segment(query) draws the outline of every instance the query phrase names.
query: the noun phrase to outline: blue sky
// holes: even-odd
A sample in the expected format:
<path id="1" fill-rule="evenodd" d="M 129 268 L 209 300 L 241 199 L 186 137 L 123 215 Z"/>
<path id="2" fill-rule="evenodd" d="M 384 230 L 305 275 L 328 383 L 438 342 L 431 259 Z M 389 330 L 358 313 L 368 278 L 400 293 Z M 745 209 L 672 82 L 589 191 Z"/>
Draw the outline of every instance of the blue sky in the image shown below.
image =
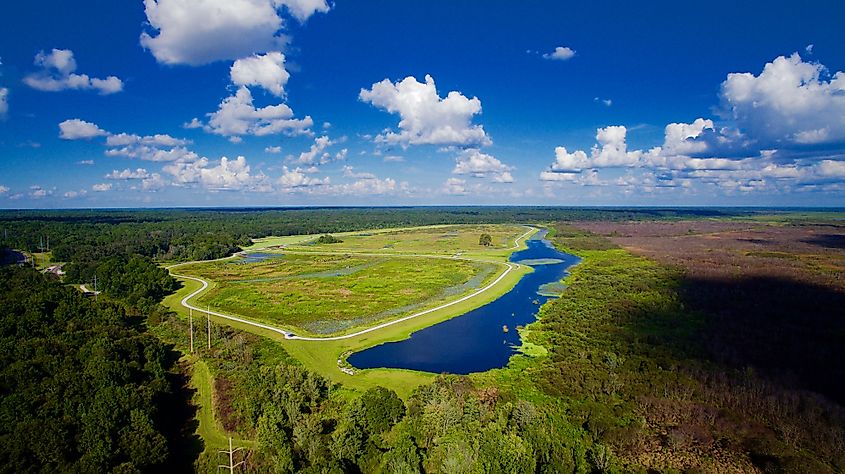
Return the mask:
<path id="1" fill-rule="evenodd" d="M 845 72 L 842 28 L 845 6 L 840 2 L 710 2 L 706 6 L 673 2 L 489 2 L 447 1 L 442 2 L 286 0 L 151 0 L 119 2 L 13 2 L 0 8 L 0 208 L 53 207 L 473 204 L 845 206 Z"/>

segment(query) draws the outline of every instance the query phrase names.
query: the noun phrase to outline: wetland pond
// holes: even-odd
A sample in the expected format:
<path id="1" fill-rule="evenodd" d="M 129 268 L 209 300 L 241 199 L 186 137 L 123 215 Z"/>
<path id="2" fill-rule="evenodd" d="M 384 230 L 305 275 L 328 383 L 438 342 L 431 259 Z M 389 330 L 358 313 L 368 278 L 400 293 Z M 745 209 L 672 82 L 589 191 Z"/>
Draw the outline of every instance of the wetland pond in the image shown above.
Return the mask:
<path id="1" fill-rule="evenodd" d="M 494 301 L 464 314 L 417 331 L 406 340 L 382 344 L 350 355 L 347 360 L 353 366 L 360 369 L 371 368 L 401 368 L 436 373 L 466 374 L 504 367 L 521 343 L 517 328 L 534 322 L 540 306 L 561 289 L 560 280 L 565 277 L 569 268 L 580 261 L 578 257 L 559 251 L 545 238 L 547 230 L 542 230 L 526 243 L 528 248 L 511 254 L 510 261 L 531 266 L 535 271 L 522 277 L 514 288 Z"/>

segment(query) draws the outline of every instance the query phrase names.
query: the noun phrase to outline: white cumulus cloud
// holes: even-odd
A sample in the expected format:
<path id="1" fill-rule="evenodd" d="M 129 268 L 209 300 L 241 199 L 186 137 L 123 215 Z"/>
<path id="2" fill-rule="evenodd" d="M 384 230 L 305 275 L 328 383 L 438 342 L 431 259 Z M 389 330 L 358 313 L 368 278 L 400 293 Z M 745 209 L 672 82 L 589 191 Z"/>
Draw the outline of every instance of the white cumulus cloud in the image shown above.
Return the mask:
<path id="1" fill-rule="evenodd" d="M 184 146 L 190 144 L 190 140 L 175 138 L 167 134 L 157 134 L 146 136 L 141 136 L 134 134 L 120 133 L 108 136 L 106 143 L 107 146 L 112 147 L 134 145 L 141 145 L 165 147 L 169 147 Z"/>
<path id="2" fill-rule="evenodd" d="M 253 103 L 253 98 L 249 89 L 242 85 L 235 94 L 223 100 L 217 111 L 210 114 L 208 124 L 204 127 L 207 132 L 229 137 L 236 137 L 244 135 L 262 136 L 281 133 L 292 135 L 308 134 L 314 122 L 309 115 L 302 119 L 293 118 L 294 113 L 290 107 L 285 104 L 272 105 L 257 108 Z"/>
<path id="3" fill-rule="evenodd" d="M 222 60 L 231 60 L 257 53 L 281 50 L 289 40 L 283 31 L 284 21 L 280 13 L 284 7 L 301 23 L 316 12 L 327 12 L 329 7 L 324 0 L 144 0 L 145 11 L 151 30 L 143 32 L 140 39 L 142 46 L 150 51 L 160 63 L 200 65 Z"/>
<path id="4" fill-rule="evenodd" d="M 816 169 L 818 176 L 826 177 L 845 178 L 845 162 L 830 160 L 823 160 L 817 165 Z"/>
<path id="5" fill-rule="evenodd" d="M 141 189 L 148 191 L 155 191 L 159 190 L 163 188 L 168 184 L 166 180 L 158 173 L 153 173 L 141 180 Z"/>
<path id="6" fill-rule="evenodd" d="M 663 152 L 669 154 L 683 154 L 687 155 L 701 153 L 707 150 L 707 142 L 693 141 L 703 134 L 705 130 L 715 130 L 713 120 L 698 118 L 690 124 L 684 123 L 671 123 L 667 125 L 664 130 L 664 138 Z"/>
<path id="7" fill-rule="evenodd" d="M 61 139 L 70 140 L 89 139 L 94 137 L 107 136 L 108 132 L 99 128 L 96 124 L 79 119 L 70 119 L 64 121 L 59 124 L 60 133 L 59 135 Z"/>
<path id="8" fill-rule="evenodd" d="M 331 155 L 324 150 L 335 143 L 326 135 L 315 138 L 314 142 L 307 151 L 301 153 L 298 158 L 293 161 L 297 164 L 304 165 L 324 164 L 331 161 Z"/>
<path id="9" fill-rule="evenodd" d="M 81 189 L 77 191 L 68 191 L 63 194 L 64 198 L 71 199 L 81 197 L 83 197 L 87 195 L 87 190 L 83 189 Z"/>
<path id="10" fill-rule="evenodd" d="M 127 168 L 122 171 L 114 170 L 110 173 L 104 176 L 104 178 L 112 180 L 122 180 L 145 179 L 150 177 L 150 173 L 146 169 L 138 168 L 134 171 Z"/>
<path id="11" fill-rule="evenodd" d="M 291 75 L 285 70 L 285 56 L 279 52 L 270 52 L 263 55 L 256 55 L 236 60 L 230 70 L 230 74 L 232 83 L 239 86 L 259 86 L 279 97 L 285 97 L 285 92 L 284 88 Z"/>
<path id="12" fill-rule="evenodd" d="M 30 198 L 39 199 L 53 195 L 53 190 L 44 188 L 39 185 L 33 185 L 29 187 L 30 191 L 28 194 Z M 14 196 L 9 198 L 12 199 L 16 197 Z"/>
<path id="13" fill-rule="evenodd" d="M 357 180 L 351 183 L 340 184 L 332 187 L 331 191 L 336 194 L 345 195 L 353 195 L 357 196 L 364 195 L 375 195 L 392 194 L 402 189 L 403 185 L 398 184 L 394 179 L 390 178 L 381 179 L 373 176 Z M 408 186 L 405 184 L 405 188 Z"/>
<path id="14" fill-rule="evenodd" d="M 448 178 L 444 185 L 442 191 L 444 194 L 457 195 L 463 195 L 467 194 L 466 184 L 466 180 L 458 178 Z"/>
<path id="15" fill-rule="evenodd" d="M 627 129 L 623 126 L 611 126 L 597 129 L 596 139 L 598 144 L 591 149 L 591 163 L 593 167 L 608 167 L 631 166 L 636 165 L 641 156 L 641 152 L 636 151 L 628 153 L 626 139 Z"/>
<path id="16" fill-rule="evenodd" d="M 183 124 L 182 127 L 186 129 L 198 129 L 203 127 L 203 123 L 198 118 L 194 117 L 192 120 Z"/>
<path id="17" fill-rule="evenodd" d="M 796 52 L 788 57 L 781 56 L 766 64 L 761 73 L 756 76 L 751 73 L 733 73 L 728 75 L 721 88 L 721 97 L 730 115 L 740 130 L 764 145 L 793 143 L 808 144 L 845 143 L 845 72 L 840 71 L 830 76 L 822 64 L 804 62 Z"/>
<path id="18" fill-rule="evenodd" d="M 281 5 L 285 6 L 294 17 L 301 22 L 304 22 L 314 14 L 318 12 L 322 13 L 326 13 L 331 9 L 326 0 L 274 0 L 274 4 L 281 6 Z"/>
<path id="19" fill-rule="evenodd" d="M 308 188 L 318 186 L 326 186 L 330 184 L 330 179 L 326 177 L 322 179 L 308 176 L 305 170 L 298 168 L 292 170 L 285 166 L 284 165 L 282 174 L 278 180 L 278 184 L 285 190 L 291 190 L 299 188 Z"/>
<path id="20" fill-rule="evenodd" d="M 352 166 L 347 165 L 343 167 L 343 176 L 348 178 L 357 179 L 376 179 L 376 176 L 374 174 L 367 172 L 356 172 Z"/>
<path id="21" fill-rule="evenodd" d="M 581 150 L 570 151 L 562 146 L 555 148 L 555 161 L 539 175 L 548 184 L 569 182 L 588 186 L 588 175 L 596 176 L 600 168 L 641 168 L 640 176 L 629 174 L 612 182 L 596 180 L 594 182 L 657 193 L 660 189 L 679 188 L 686 192 L 699 186 L 712 187 L 725 193 L 775 192 L 780 193 L 804 190 L 839 189 L 845 178 L 845 71 L 832 73 L 820 63 L 806 62 L 796 53 L 788 57 L 780 56 L 765 65 L 761 73 L 730 73 L 721 85 L 720 96 L 724 121 L 718 125 L 711 119 L 699 118 L 690 123 L 671 123 L 665 126 L 663 143 L 647 150 L 628 150 L 626 140 L 627 129 L 621 125 L 599 129 L 596 136 L 597 144 L 588 152 Z"/>
<path id="22" fill-rule="evenodd" d="M 475 125 L 471 123 L 473 116 L 481 113 L 481 101 L 475 97 L 470 99 L 457 91 L 450 91 L 444 99 L 439 96 L 433 78 L 426 74 L 424 83 L 418 82 L 412 75 L 395 83 L 387 79 L 372 85 L 370 89 L 361 89 L 358 99 L 400 116 L 399 133 L 389 131 L 376 137 L 377 141 L 407 145 L 432 144 L 436 145 L 475 146 L 487 145 L 491 142 L 481 125 Z"/>
<path id="23" fill-rule="evenodd" d="M 181 185 L 187 185 L 196 184 L 211 190 L 232 190 L 257 189 L 267 177 L 261 173 L 253 174 L 244 156 L 238 156 L 234 161 L 224 156 L 215 165 L 204 157 L 194 161 L 177 161 L 164 166 L 163 171 L 173 177 L 174 184 Z"/>
<path id="24" fill-rule="evenodd" d="M 543 54 L 543 58 L 547 59 L 564 61 L 570 59 L 576 55 L 576 51 L 568 47 L 562 46 L 558 46 L 551 53 L 547 53 Z"/>
<path id="25" fill-rule="evenodd" d="M 452 174 L 469 175 L 480 178 L 490 177 L 494 182 L 509 183 L 513 182 L 513 178 L 511 174 L 512 167 L 505 164 L 496 158 L 477 149 L 468 149 L 462 151 L 456 159 L 456 164 Z"/>
<path id="26" fill-rule="evenodd" d="M 184 147 L 164 148 L 160 148 L 155 146 L 141 145 L 129 145 L 129 146 L 107 149 L 105 155 L 111 157 L 121 157 L 146 161 L 158 162 L 189 161 L 194 161 L 199 158 L 196 153 Z"/>
<path id="27" fill-rule="evenodd" d="M 123 90 L 123 82 L 115 76 L 109 76 L 103 79 L 90 77 L 86 74 L 79 74 L 75 73 L 77 67 L 73 52 L 69 50 L 53 49 L 50 53 L 40 52 L 35 56 L 34 65 L 41 67 L 39 71 L 24 77 L 23 82 L 34 89 L 53 92 L 70 89 L 83 90 L 95 90 L 104 95 L 116 93 Z"/>

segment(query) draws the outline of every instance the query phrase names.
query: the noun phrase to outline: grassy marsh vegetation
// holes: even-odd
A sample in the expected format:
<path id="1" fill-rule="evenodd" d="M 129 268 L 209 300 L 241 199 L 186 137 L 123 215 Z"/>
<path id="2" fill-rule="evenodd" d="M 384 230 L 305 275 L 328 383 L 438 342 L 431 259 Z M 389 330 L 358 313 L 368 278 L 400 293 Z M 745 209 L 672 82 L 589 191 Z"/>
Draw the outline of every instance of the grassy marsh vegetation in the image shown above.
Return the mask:
<path id="1" fill-rule="evenodd" d="M 432 226 L 402 229 L 382 230 L 346 233 L 342 235 L 343 242 L 330 244 L 317 241 L 315 245 L 302 246 L 293 244 L 295 248 L 305 250 L 320 250 L 406 254 L 436 254 L 443 255 L 468 254 L 499 256 L 513 247 L 514 239 L 525 232 L 525 227 L 510 225 L 453 225 L 451 226 Z M 480 245 L 479 240 L 481 235 L 491 236 L 490 245 Z"/>
<path id="2" fill-rule="evenodd" d="M 237 263 L 237 260 L 206 263 L 180 267 L 179 272 L 196 276 L 215 283 L 214 287 L 195 301 L 200 306 L 208 305 L 232 314 L 313 333 L 332 333 L 402 315 L 425 305 L 455 297 L 481 286 L 498 274 L 497 265 L 441 258 L 390 258 L 347 255 L 285 255 L 255 263 Z"/>

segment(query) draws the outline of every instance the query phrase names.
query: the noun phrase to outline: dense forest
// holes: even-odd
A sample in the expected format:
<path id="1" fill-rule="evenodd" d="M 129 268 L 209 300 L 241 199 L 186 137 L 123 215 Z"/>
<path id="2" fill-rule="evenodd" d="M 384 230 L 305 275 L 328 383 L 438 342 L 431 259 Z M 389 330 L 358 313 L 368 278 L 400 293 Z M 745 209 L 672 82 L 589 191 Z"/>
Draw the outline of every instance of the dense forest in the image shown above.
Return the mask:
<path id="1" fill-rule="evenodd" d="M 8 472 L 138 472 L 172 466 L 175 458 L 172 448 L 178 436 L 174 435 L 173 417 L 179 403 L 169 373 L 173 360 L 160 340 L 141 329 L 142 319 L 123 304 L 105 299 L 97 301 L 28 268 L 0 267 L 0 419 L 4 420 L 0 428 L 0 470 Z"/>

